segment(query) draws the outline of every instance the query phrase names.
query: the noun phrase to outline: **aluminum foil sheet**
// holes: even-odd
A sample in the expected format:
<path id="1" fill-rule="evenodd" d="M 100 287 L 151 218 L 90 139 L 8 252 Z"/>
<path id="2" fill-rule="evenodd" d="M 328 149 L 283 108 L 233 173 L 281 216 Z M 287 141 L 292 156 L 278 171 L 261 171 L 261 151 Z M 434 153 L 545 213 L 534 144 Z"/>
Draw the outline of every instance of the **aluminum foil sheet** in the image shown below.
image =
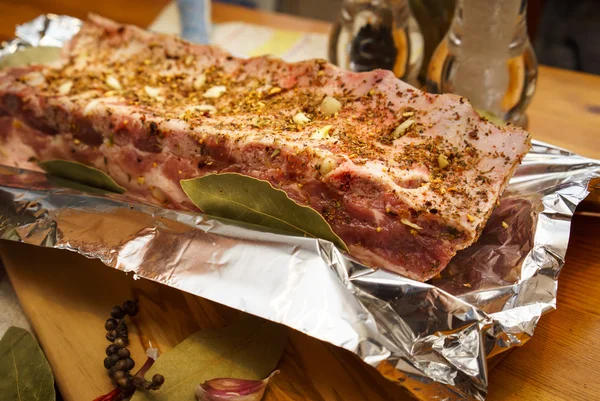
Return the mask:
<path id="1" fill-rule="evenodd" d="M 600 175 L 600 162 L 536 141 L 531 152 L 526 156 L 477 243 L 457 254 L 443 274 L 428 283 L 417 282 L 387 271 L 367 268 L 338 250 L 328 241 L 291 236 L 205 215 L 175 211 L 135 202 L 123 195 L 92 194 L 62 187 L 43 173 L 0 166 L 0 238 L 67 250 L 102 260 L 107 265 L 288 326 L 352 352 L 389 379 L 399 383 L 421 400 L 485 399 L 488 385 L 487 358 L 515 346 L 520 346 L 530 338 L 542 314 L 556 307 L 557 282 L 568 244 L 571 219 L 577 204 L 587 196 L 589 180 Z M 69 17 L 44 16 L 17 28 L 18 39 L 5 45 L 0 52 L 5 55 L 23 46 L 60 45 L 79 29 L 80 21 Z"/>

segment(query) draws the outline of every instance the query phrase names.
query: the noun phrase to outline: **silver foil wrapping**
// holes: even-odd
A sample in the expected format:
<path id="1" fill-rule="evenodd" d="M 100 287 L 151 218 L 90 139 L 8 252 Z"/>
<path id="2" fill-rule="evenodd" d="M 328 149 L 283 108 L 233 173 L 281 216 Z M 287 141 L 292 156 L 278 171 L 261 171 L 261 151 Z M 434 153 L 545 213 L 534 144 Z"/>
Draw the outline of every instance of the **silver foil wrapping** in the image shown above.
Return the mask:
<path id="1" fill-rule="evenodd" d="M 589 180 L 600 175 L 600 162 L 537 141 L 513 179 L 477 243 L 458 253 L 440 277 L 423 284 L 383 270 L 372 270 L 351 259 L 327 241 L 277 234 L 255 227 L 200 214 L 180 212 L 132 202 L 124 195 L 89 194 L 54 185 L 45 174 L 0 166 L 0 238 L 68 250 L 101 260 L 107 265 L 288 326 L 352 352 L 391 380 L 397 381 L 419 399 L 485 399 L 488 383 L 487 358 L 515 346 L 520 346 L 530 338 L 542 314 L 555 308 L 558 277 L 564 262 L 572 216 L 578 203 L 586 197 Z M 9 54 L 24 46 L 59 46 L 79 29 L 81 22 L 75 18 L 47 15 L 17 28 L 17 39 L 2 46 L 0 56 Z"/>

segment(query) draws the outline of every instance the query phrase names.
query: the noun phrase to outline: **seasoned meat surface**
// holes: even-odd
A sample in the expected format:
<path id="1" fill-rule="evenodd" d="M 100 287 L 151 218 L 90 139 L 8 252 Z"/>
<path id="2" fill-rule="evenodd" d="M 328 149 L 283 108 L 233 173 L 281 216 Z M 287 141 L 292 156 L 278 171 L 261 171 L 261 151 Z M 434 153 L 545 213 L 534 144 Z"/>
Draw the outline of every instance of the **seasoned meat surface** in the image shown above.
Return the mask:
<path id="1" fill-rule="evenodd" d="M 497 127 L 479 116 L 466 99 L 453 95 L 431 95 L 400 81 L 390 71 L 347 72 L 320 59 L 291 63 L 268 57 L 239 59 L 215 47 L 195 45 L 175 37 L 152 33 L 92 15 L 63 51 L 62 59 L 51 66 L 29 66 L 0 71 L 0 163 L 32 168 L 32 161 L 58 159 L 79 161 L 105 171 L 132 194 L 165 207 L 195 210 L 179 185 L 180 180 L 213 173 L 236 172 L 271 182 L 299 204 L 310 206 L 322 214 L 357 259 L 372 267 L 383 267 L 418 280 L 428 280 L 444 268 L 455 253 L 476 240 L 505 186 L 530 146 L 528 133 L 516 127 Z"/>

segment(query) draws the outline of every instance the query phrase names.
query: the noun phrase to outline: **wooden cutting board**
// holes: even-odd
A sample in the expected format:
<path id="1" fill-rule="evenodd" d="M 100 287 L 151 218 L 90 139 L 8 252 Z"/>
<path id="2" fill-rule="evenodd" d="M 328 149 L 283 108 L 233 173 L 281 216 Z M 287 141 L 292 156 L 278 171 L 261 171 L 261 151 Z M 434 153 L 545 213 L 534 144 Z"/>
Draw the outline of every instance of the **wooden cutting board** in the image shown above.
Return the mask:
<path id="1" fill-rule="evenodd" d="M 133 298 L 140 299 L 140 312 L 130 323 L 130 351 L 139 367 L 145 359 L 145 349 L 150 343 L 164 353 L 198 330 L 223 326 L 237 315 L 237 311 L 163 285 L 143 279 L 134 280 L 132 276 L 71 252 L 37 247 L 14 242 L 0 241 L 0 252 L 7 271 L 25 313 L 29 319 L 51 366 L 60 390 L 65 401 L 91 401 L 98 396 L 111 390 L 112 386 L 103 365 L 107 343 L 103 326 L 113 306 Z M 279 365 L 280 373 L 272 381 L 264 400 L 359 401 L 408 400 L 412 399 L 404 390 L 380 376 L 376 371 L 345 350 L 327 344 L 290 329 L 288 345 Z"/>

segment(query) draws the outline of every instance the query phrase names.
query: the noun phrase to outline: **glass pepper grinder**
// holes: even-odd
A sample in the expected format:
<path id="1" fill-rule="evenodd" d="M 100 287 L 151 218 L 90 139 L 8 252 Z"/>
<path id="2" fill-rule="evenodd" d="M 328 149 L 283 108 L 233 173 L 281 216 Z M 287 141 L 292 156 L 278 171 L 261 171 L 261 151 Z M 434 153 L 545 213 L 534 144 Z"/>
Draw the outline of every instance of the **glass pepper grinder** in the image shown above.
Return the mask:
<path id="1" fill-rule="evenodd" d="M 408 82 L 414 83 L 422 63 L 423 51 L 423 39 L 416 21 L 412 16 L 407 0 L 344 0 L 338 22 L 334 25 L 329 42 L 329 58 L 331 62 L 349 70 L 357 72 L 368 71 L 375 69 L 385 69 L 393 71 L 396 76 Z"/>
<path id="2" fill-rule="evenodd" d="M 432 57 L 427 71 L 427 90 L 432 93 L 454 93 L 467 97 L 476 109 L 495 115 L 505 121 L 522 126 L 527 126 L 526 109 L 534 93 L 537 75 L 537 61 L 527 33 L 526 20 L 527 0 L 457 0 L 454 16 L 449 30 Z"/>

